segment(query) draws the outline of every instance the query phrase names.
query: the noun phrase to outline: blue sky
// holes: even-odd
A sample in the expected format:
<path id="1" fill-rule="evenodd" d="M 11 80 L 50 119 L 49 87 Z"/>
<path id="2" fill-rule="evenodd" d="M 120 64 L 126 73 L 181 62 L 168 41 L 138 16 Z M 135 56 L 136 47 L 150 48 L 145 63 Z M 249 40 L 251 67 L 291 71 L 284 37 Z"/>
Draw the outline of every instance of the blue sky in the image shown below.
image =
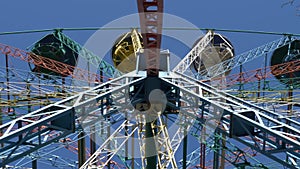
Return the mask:
<path id="1" fill-rule="evenodd" d="M 136 1 L 111 0 L 107 1 L 99 0 L 76 0 L 68 1 L 54 0 L 48 1 L 28 0 L 24 1 L 12 0 L 1 2 L 2 9 L 0 17 L 1 23 L 0 32 L 50 28 L 65 27 L 100 27 L 111 21 L 126 15 L 136 13 L 137 11 Z M 203 1 L 196 0 L 182 1 L 169 1 L 165 0 L 165 12 L 181 17 L 189 21 L 199 27 L 222 28 L 231 29 L 256 30 L 299 33 L 300 22 L 300 17 L 296 16 L 296 12 L 295 7 L 290 6 L 280 7 L 284 0 L 277 1 L 271 0 L 267 0 L 263 1 L 259 0 L 243 1 L 236 0 L 226 1 L 215 0 Z M 238 45 L 237 54 L 239 50 L 243 51 L 255 46 L 261 39 L 261 44 L 270 39 L 266 38 L 260 39 L 254 35 L 242 37 L 239 35 L 234 34 L 229 37 L 234 43 Z M 27 35 L 1 36 L 0 38 L 2 43 L 7 43 L 22 48 L 27 47 L 28 43 L 33 42 L 44 34 Z M 84 42 L 86 37 L 78 35 L 78 41 Z M 240 44 L 240 42 L 247 39 L 248 46 Z M 20 37 L 25 37 L 20 41 Z"/>

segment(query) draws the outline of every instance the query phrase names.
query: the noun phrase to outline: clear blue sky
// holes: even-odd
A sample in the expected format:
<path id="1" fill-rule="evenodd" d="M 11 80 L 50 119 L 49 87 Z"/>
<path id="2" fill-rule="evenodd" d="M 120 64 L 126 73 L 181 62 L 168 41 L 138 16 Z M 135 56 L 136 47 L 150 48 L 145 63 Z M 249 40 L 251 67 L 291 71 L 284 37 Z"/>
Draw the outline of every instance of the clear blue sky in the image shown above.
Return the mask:
<path id="1" fill-rule="evenodd" d="M 130 14 L 136 13 L 137 9 L 136 0 L 51 0 L 47 1 L 43 0 L 6 0 L 1 1 L 0 20 L 0 32 L 20 31 L 24 30 L 73 27 L 99 27 L 103 26 L 111 21 Z M 205 28 L 216 28 L 231 29 L 254 30 L 278 32 L 300 33 L 300 19 L 294 6 L 290 6 L 280 7 L 285 0 L 250 0 L 246 1 L 238 0 L 232 0 L 228 1 L 220 0 L 165 0 L 165 12 L 184 18 L 198 27 Z M 223 33 L 231 40 L 238 54 L 263 44 L 272 40 L 278 39 L 280 37 L 272 36 L 247 34 L 229 33 Z M 47 33 L 38 33 L 36 34 L 14 35 L 4 35 L 0 36 L 0 42 L 24 49 Z M 83 44 L 93 32 L 70 32 L 66 33 L 79 42 Z M 179 51 L 180 54 L 184 54 L 189 51 Z M 164 44 L 166 48 L 170 45 L 170 49 L 172 44 Z"/>
<path id="2" fill-rule="evenodd" d="M 29 0 L 24 1 L 14 0 L 6 0 L 1 2 L 0 19 L 1 23 L 0 32 L 63 27 L 100 27 L 113 20 L 123 16 L 137 12 L 136 0 L 125 1 L 123 0 L 74 0 L 70 1 L 53 0 L 49 1 Z M 189 21 L 199 27 L 205 27 L 235 29 L 258 30 L 284 32 L 300 33 L 300 17 L 297 17 L 295 7 L 287 6 L 281 9 L 281 4 L 285 1 L 264 0 L 266 1 L 257 0 L 245 1 L 235 0 L 227 1 L 213 0 L 201 1 L 197 0 L 179 1 L 170 1 L 165 0 L 165 12 L 181 17 Z M 228 37 L 233 41 L 238 53 L 269 41 L 269 38 L 259 38 L 261 36 L 232 34 Z M 1 36 L 0 42 L 9 44 L 21 48 L 25 48 L 44 34 L 27 35 Z M 83 42 L 89 37 L 78 35 L 76 40 Z"/>

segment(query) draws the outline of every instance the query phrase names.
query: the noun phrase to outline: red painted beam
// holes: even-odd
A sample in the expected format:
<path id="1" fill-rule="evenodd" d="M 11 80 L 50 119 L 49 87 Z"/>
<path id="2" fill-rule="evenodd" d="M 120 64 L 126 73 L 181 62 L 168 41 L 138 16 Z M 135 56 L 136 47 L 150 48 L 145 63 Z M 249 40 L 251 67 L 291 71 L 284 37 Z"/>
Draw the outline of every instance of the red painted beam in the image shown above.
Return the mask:
<path id="1" fill-rule="evenodd" d="M 159 68 L 160 64 L 159 59 L 160 61 L 160 53 L 161 39 L 162 29 L 163 7 L 163 0 L 137 0 L 138 8 L 139 13 L 140 17 L 141 33 L 143 37 L 144 53 L 146 59 L 147 71 L 147 76 L 158 76 Z"/>

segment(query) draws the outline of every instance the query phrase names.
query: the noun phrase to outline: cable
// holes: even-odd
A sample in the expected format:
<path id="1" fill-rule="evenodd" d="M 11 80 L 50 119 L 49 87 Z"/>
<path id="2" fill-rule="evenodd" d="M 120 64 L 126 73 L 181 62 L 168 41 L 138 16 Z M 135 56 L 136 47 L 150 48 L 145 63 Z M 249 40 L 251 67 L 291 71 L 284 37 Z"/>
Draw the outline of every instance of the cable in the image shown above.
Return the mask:
<path id="1" fill-rule="evenodd" d="M 61 31 L 83 31 L 100 30 L 130 30 L 131 28 L 127 27 L 129 28 L 109 28 L 93 27 L 84 27 L 82 28 L 56 28 L 48 29 L 32 30 L 17 31 L 7 32 L 0 32 L 0 35 L 7 35 L 20 34 L 37 33 L 44 32 Z"/>
<path id="2" fill-rule="evenodd" d="M 59 31 L 57 30 L 64 31 L 87 31 L 106 30 L 129 30 L 133 28 L 134 27 L 80 27 L 76 28 L 54 28 L 50 29 L 30 30 L 19 31 L 5 32 L 0 32 L 0 35 L 5 35 L 22 34 L 35 33 L 44 32 Z M 210 28 L 187 28 L 181 27 L 183 28 L 175 27 L 166 27 L 162 29 L 165 30 L 175 30 L 182 31 L 180 30 L 189 31 L 203 30 L 202 31 L 207 30 L 205 31 L 209 30 L 223 32 L 242 33 L 257 34 L 274 35 L 293 36 L 300 36 L 300 34 L 298 33 L 278 32 L 259 31 L 251 30 L 228 29 Z M 139 29 L 141 28 L 136 28 Z"/>
<path id="3" fill-rule="evenodd" d="M 300 36 L 300 34 L 296 33 L 279 32 L 275 32 L 261 31 L 247 30 L 231 29 L 226 29 L 210 28 L 177 28 L 173 27 L 175 28 L 169 27 L 171 28 L 162 28 L 165 30 L 207 30 L 207 31 L 209 30 L 222 32 L 226 32 L 241 33 L 259 34 L 261 34 L 276 35 L 293 36 Z"/>

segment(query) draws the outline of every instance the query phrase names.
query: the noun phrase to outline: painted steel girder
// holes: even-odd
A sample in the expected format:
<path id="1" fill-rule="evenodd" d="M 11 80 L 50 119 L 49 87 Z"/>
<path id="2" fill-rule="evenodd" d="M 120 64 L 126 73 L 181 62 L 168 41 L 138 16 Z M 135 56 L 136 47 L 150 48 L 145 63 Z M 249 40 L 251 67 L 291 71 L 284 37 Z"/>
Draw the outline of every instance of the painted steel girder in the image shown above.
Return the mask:
<path id="1" fill-rule="evenodd" d="M 215 109 L 212 111 L 205 112 L 207 117 L 208 115 L 215 116 L 215 111 L 223 111 L 222 117 L 219 122 L 218 128 L 227 135 L 250 147 L 283 165 L 294 168 L 298 167 L 286 161 L 280 155 L 284 155 L 288 158 L 292 157 L 299 158 L 300 142 L 299 138 L 300 134 L 299 130 L 300 124 L 287 118 L 283 118 L 275 113 L 255 106 L 242 100 L 201 83 L 200 82 L 188 80 L 184 75 L 174 74 L 171 78 L 162 78 L 175 86 L 177 83 L 182 95 L 198 98 L 200 102 L 199 105 L 206 103 Z M 185 89 L 185 86 L 197 85 L 201 89 L 200 93 L 190 90 Z M 193 116 L 205 118 L 200 114 L 196 114 Z M 290 124 L 285 124 L 287 120 Z M 199 96 L 201 92 L 203 96 Z"/>
<path id="2" fill-rule="evenodd" d="M 193 81 L 197 84 L 199 84 L 204 87 L 213 91 L 215 92 L 213 93 L 220 93 L 218 94 L 229 99 L 232 99 L 238 102 L 243 105 L 256 110 L 262 112 L 266 115 L 272 117 L 270 118 L 278 119 L 283 122 L 292 124 L 295 123 L 298 125 L 300 124 L 294 120 L 287 117 L 284 117 L 277 113 L 269 110 L 267 110 L 254 104 L 243 100 L 244 99 L 239 98 L 227 93 L 217 89 L 207 84 L 201 82 L 183 74 L 177 73 L 178 75 L 183 77 L 187 79 L 186 81 Z"/>
<path id="3" fill-rule="evenodd" d="M 0 164 L 4 165 L 32 152 L 52 142 L 57 141 L 62 138 L 73 132 L 76 128 L 90 124 L 106 116 L 116 113 L 116 111 L 111 111 L 109 107 L 111 103 L 110 96 L 123 90 L 127 89 L 130 85 L 144 78 L 133 77 L 129 75 L 127 76 L 123 76 L 79 94 L 60 101 L 54 104 L 48 105 L 43 108 L 16 119 L 0 126 L 0 129 L 3 133 L 0 139 L 0 144 L 4 144 L 4 147 L 0 149 L 0 156 L 6 159 Z M 76 121 L 80 121 L 81 125 L 75 126 L 75 117 L 77 117 Z M 45 139 L 45 137 L 49 138 L 49 134 L 51 134 L 51 139 Z M 22 152 L 15 153 L 18 149 Z"/>
<path id="4" fill-rule="evenodd" d="M 1 96 L 0 105 L 2 108 L 2 119 L 3 123 L 7 122 L 20 116 L 31 112 L 37 109 L 41 106 L 45 106 L 58 101 L 62 99 L 83 91 L 90 88 L 87 86 L 71 86 L 69 85 L 73 80 L 67 77 L 63 79 L 60 77 L 55 76 L 47 75 L 48 79 L 42 78 L 43 74 L 36 73 L 29 71 L 25 71 L 13 68 L 10 68 L 6 73 L 6 68 L 0 67 L 0 94 Z M 25 108 L 28 111 L 24 111 Z M 9 80 L 8 82 L 7 77 Z"/>
<path id="5" fill-rule="evenodd" d="M 226 88 L 231 88 L 235 85 L 239 83 L 243 83 L 243 84 L 267 79 L 272 77 L 291 73 L 296 72 L 300 70 L 300 63 L 299 59 L 294 61 L 288 62 L 268 67 L 261 68 L 254 70 L 246 72 L 243 72 L 239 74 L 235 74 L 224 77 L 210 79 L 210 81 L 225 80 L 226 80 Z M 282 80 L 286 82 L 287 84 L 290 79 L 283 80 L 285 79 Z"/>
<path id="6" fill-rule="evenodd" d="M 134 51 L 135 52 L 134 54 L 136 55 L 136 52 L 140 51 L 138 50 L 142 48 L 142 43 L 141 43 L 137 29 L 132 29 L 131 33 L 131 37 Z"/>
<path id="7" fill-rule="evenodd" d="M 59 74 L 63 76 L 70 76 L 75 79 L 79 80 L 93 83 L 97 81 L 99 82 L 101 79 L 100 75 L 96 74 L 97 73 L 92 73 L 86 70 L 73 66 L 51 59 L 41 56 L 10 46 L 4 44 L 0 44 L 0 52 L 5 55 L 30 63 L 45 69 L 50 70 Z"/>
<path id="8" fill-rule="evenodd" d="M 251 50 L 243 53 L 230 59 L 224 61 L 220 63 L 210 67 L 195 74 L 196 79 L 209 79 L 215 77 L 224 73 L 242 64 L 244 64 L 258 57 L 273 51 L 279 47 L 283 45 L 287 44 L 293 40 L 293 38 L 285 36 L 279 39 L 258 47 Z"/>
<path id="9" fill-rule="evenodd" d="M 177 65 L 172 71 L 175 72 L 182 73 L 182 74 L 186 72 L 190 67 L 192 63 L 196 60 L 197 57 L 200 57 L 200 61 L 201 59 L 202 53 L 208 45 L 209 45 L 213 38 L 213 32 L 210 31 L 205 34 L 205 35 L 190 51 Z"/>
<path id="10" fill-rule="evenodd" d="M 115 131 L 98 149 L 81 167 L 80 165 L 80 169 L 85 169 L 97 167 L 95 168 L 103 168 L 109 165 L 110 160 L 115 156 L 120 149 L 124 148 L 124 145 L 126 142 L 132 135 L 137 129 L 137 125 L 135 125 L 126 120 L 115 130 Z M 126 127 L 135 127 L 130 131 L 126 131 Z M 127 133 L 126 135 L 122 135 L 122 133 Z"/>
<path id="11" fill-rule="evenodd" d="M 148 110 L 146 114 L 139 112 L 137 112 L 136 120 L 137 120 L 139 128 L 138 133 L 140 150 L 141 154 L 141 160 L 143 168 L 145 168 L 147 161 L 146 159 L 147 155 L 153 155 L 157 153 L 159 156 L 157 164 L 157 168 L 167 168 L 170 163 L 171 163 L 172 168 L 178 168 L 175 159 L 174 155 L 175 153 L 171 144 L 171 140 L 169 136 L 168 130 L 166 126 L 163 122 L 161 116 L 162 116 L 161 112 L 156 112 L 152 110 Z M 150 124 L 153 136 L 153 141 L 152 139 L 152 138 L 147 137 L 147 128 L 146 130 L 147 124 L 145 123 L 150 123 L 145 120 L 149 118 L 152 118 L 157 119 L 151 122 L 151 124 Z M 151 142 L 152 140 L 154 143 L 155 147 L 146 147 L 147 143 Z M 148 149 L 150 148 L 151 150 Z"/>
<path id="12" fill-rule="evenodd" d="M 96 67 L 102 70 L 104 74 L 112 78 L 120 76 L 122 73 L 120 72 L 116 69 L 110 64 L 103 60 L 101 60 L 99 56 L 97 56 L 87 49 L 82 46 L 78 43 L 60 31 L 57 31 L 53 33 L 54 37 L 55 37 L 65 45 L 67 46 L 75 52 L 79 54 L 79 56 L 83 58 Z"/>
<path id="13" fill-rule="evenodd" d="M 252 119 L 258 119 L 260 123 L 264 123 L 266 127 L 267 126 L 278 132 L 284 134 L 282 135 L 287 136 L 290 140 L 294 140 L 299 143 L 299 138 L 296 133 L 292 132 L 295 130 L 299 130 L 300 124 L 299 122 L 293 119 L 293 117 L 285 117 L 282 115 L 278 114 L 249 102 L 243 101 L 242 100 L 224 92 L 215 89 L 207 84 L 201 83 L 206 87 L 217 92 L 218 92 L 227 98 L 233 99 L 248 107 L 256 110 L 263 113 L 263 114 L 258 117 L 252 117 Z M 285 153 L 290 162 L 296 164 L 294 161 L 295 159 L 299 159 L 299 152 L 298 148 L 285 147 L 287 144 L 283 141 L 282 144 L 278 144 L 279 141 L 276 136 L 271 134 L 267 136 L 273 138 L 269 140 L 269 145 L 276 145 L 275 147 L 269 146 L 269 147 L 264 144 L 255 144 L 254 149 L 259 152 L 263 154 L 269 151 L 274 154 Z M 255 137 L 263 137 L 260 140 L 242 139 L 239 140 L 248 146 L 254 146 L 248 143 L 254 143 L 257 141 L 263 142 L 263 140 L 269 138 L 264 138 L 265 132 L 257 133 Z M 242 121 L 238 122 L 241 123 L 249 124 L 248 122 Z M 278 122 L 285 124 L 285 126 L 281 126 Z M 286 127 L 290 127 L 291 125 L 293 129 L 286 129 Z M 192 79 L 190 77 L 183 75 L 184 77 Z M 276 118 L 277 122 L 271 120 Z M 243 127 L 242 125 L 238 127 Z M 277 158 L 274 160 L 278 160 Z M 238 139 L 240 138 L 235 138 Z"/>
<path id="14" fill-rule="evenodd" d="M 162 0 L 137 0 L 141 29 L 141 33 L 143 37 L 143 43 L 145 51 L 145 54 L 147 66 L 147 75 L 150 76 L 158 76 L 159 70 L 159 64 L 160 59 L 159 58 L 161 42 L 162 32 L 163 10 L 163 5 L 164 1 Z"/>
<path id="15" fill-rule="evenodd" d="M 234 166 L 238 168 L 242 166 L 245 166 L 257 168 L 263 168 L 267 169 L 268 167 L 264 164 L 253 157 L 253 154 L 252 154 L 246 150 L 243 149 L 241 145 L 236 145 L 229 140 L 225 138 L 225 136 L 219 133 L 219 129 L 218 128 L 215 134 L 215 143 L 212 145 L 208 145 L 211 150 L 218 153 L 219 156 L 223 158 Z M 220 153 L 220 151 L 225 151 L 226 153 L 224 154 Z"/>
<path id="16" fill-rule="evenodd" d="M 76 128 L 76 129 L 75 133 L 69 135 L 65 138 L 61 138 L 59 141 L 52 143 L 37 150 L 33 152 L 29 155 L 28 156 L 24 156 L 21 158 L 15 161 L 14 166 L 14 167 L 19 168 L 25 167 L 27 165 L 32 161 L 36 159 L 37 160 L 43 163 L 47 163 L 51 162 L 51 165 L 62 168 L 78 168 L 78 164 L 76 160 L 72 160 L 63 158 L 58 154 L 61 154 L 61 149 L 66 149 L 65 151 L 72 153 L 77 153 L 77 141 L 81 139 L 86 138 L 91 134 L 94 133 L 98 135 L 98 137 L 105 140 L 107 135 L 106 131 L 114 124 L 113 120 L 109 119 L 113 122 L 111 123 L 109 122 L 107 117 L 106 119 L 102 118 L 85 127 L 86 126 L 81 126 L 84 127 L 84 131 L 80 128 Z M 90 128 L 91 126 L 96 127 L 96 130 L 91 130 Z M 112 118 L 112 116 L 123 116 L 119 114 L 115 114 L 110 117 Z M 84 136 L 82 137 L 78 137 L 80 136 L 82 132 L 84 132 Z M 89 152 L 87 150 L 86 155 L 89 156 Z M 113 117 L 113 119 L 118 119 L 118 117 Z"/>
<path id="17" fill-rule="evenodd" d="M 206 145 L 205 154 L 206 155 L 212 152 L 216 152 L 223 158 L 228 162 L 234 166 L 238 167 L 238 165 L 243 164 L 248 164 L 248 166 L 257 167 L 263 168 L 263 167 L 267 168 L 266 165 L 260 162 L 252 156 L 254 155 L 249 152 L 245 151 L 245 150 L 240 148 L 240 145 L 236 145 L 229 140 L 223 136 L 219 134 L 217 134 L 217 130 L 213 137 L 212 138 L 204 143 Z M 200 150 L 201 147 L 199 147 L 187 155 L 187 163 L 186 165 L 190 167 L 195 166 L 196 166 L 199 160 Z M 195 132 L 192 136 L 196 137 L 199 141 L 202 134 L 200 133 L 195 134 Z M 179 160 L 180 167 L 182 167 L 183 160 Z M 221 153 L 219 152 L 222 151 L 226 151 L 225 156 Z M 197 128 L 197 125 L 193 126 Z M 225 144 L 222 143 L 224 140 Z"/>
<path id="18" fill-rule="evenodd" d="M 78 165 L 76 160 L 71 160 L 67 158 L 65 158 L 59 155 L 62 153 L 61 149 L 66 149 L 65 151 L 68 153 L 77 153 L 77 141 L 81 139 L 86 138 L 91 134 L 94 133 L 98 133 L 100 138 L 106 135 L 102 133 L 102 130 L 107 130 L 107 128 L 111 127 L 112 124 L 107 121 L 107 119 L 102 119 L 91 125 L 97 128 L 95 129 L 97 130 L 91 130 L 85 127 L 84 132 L 81 128 L 77 128 L 75 133 L 69 135 L 65 138 L 60 139 L 58 142 L 55 142 L 36 151 L 32 153 L 28 156 L 25 156 L 19 160 L 18 160 L 14 163 L 18 164 L 14 166 L 17 168 L 21 168 L 25 166 L 33 160 L 37 160 L 43 163 L 47 163 L 51 162 L 52 165 L 61 168 L 68 168 L 66 167 L 75 168 L 73 169 L 78 168 Z M 79 137 L 83 131 L 84 133 L 83 137 Z M 89 156 L 89 152 L 87 150 L 86 155 Z"/>
<path id="19" fill-rule="evenodd" d="M 175 134 L 171 135 L 170 136 L 170 145 L 172 149 L 174 155 L 177 151 L 178 150 L 181 143 L 184 138 L 185 136 L 186 138 L 186 133 L 190 131 L 191 128 L 195 121 L 195 119 L 187 115 L 188 114 L 190 113 L 186 112 L 183 112 L 183 110 L 181 110 L 178 115 L 179 116 L 176 120 L 175 122 L 178 126 L 178 127 Z M 165 160 L 162 166 L 165 166 L 165 168 L 168 168 L 171 162 L 171 160 Z M 162 156 L 162 158 L 167 158 L 163 156 Z M 177 165 L 176 167 L 178 168 Z M 172 167 L 173 169 L 173 166 Z"/>
<path id="20" fill-rule="evenodd" d="M 222 125 L 228 127 L 228 129 L 224 128 L 219 128 L 225 133 L 232 136 L 234 139 L 238 140 L 243 136 L 236 136 L 233 131 L 231 122 L 234 118 L 248 125 L 244 131 L 248 131 L 250 126 L 253 127 L 255 132 L 249 131 L 249 134 L 255 144 L 248 145 L 252 148 L 259 149 L 258 144 L 259 146 L 263 142 L 262 147 L 267 147 L 268 153 L 264 150 L 262 153 L 276 161 L 290 167 L 296 167 L 287 163 L 281 159 L 276 158 L 276 153 L 281 152 L 285 148 L 288 153 L 298 158 L 299 154 L 296 153 L 299 148 L 299 140 L 292 140 L 289 136 L 292 134 L 297 136 L 299 124 L 295 122 L 290 126 L 284 123 L 286 121 L 293 122 L 287 118 L 280 118 L 280 116 L 273 112 L 269 112 L 244 101 L 217 90 L 211 87 L 179 74 L 170 74 L 172 76 L 161 78 L 167 83 L 175 86 L 180 89 L 181 95 L 185 97 L 186 100 L 192 100 L 199 105 L 206 104 L 213 108 L 214 112 L 224 110 L 223 118 L 221 120 Z M 53 106 L 69 108 L 74 106 L 82 109 L 86 106 L 94 105 L 95 100 L 103 100 L 109 98 L 108 96 L 113 95 L 113 93 L 125 88 L 132 84 L 141 80 L 143 77 L 133 81 L 134 75 L 129 75 L 126 77 L 121 77 L 116 79 L 83 93 L 64 100 Z M 192 112 L 188 114 L 192 117 L 208 120 L 204 117 L 209 115 L 213 116 L 217 115 L 210 112 L 208 107 L 207 111 L 202 113 Z M 254 112 L 255 119 L 247 117 L 243 112 Z M 94 116 L 93 110 L 89 109 L 88 111 Z M 40 122 L 35 125 L 39 126 Z M 286 144 L 284 147 L 282 143 Z M 104 115 L 100 113 L 99 115 Z"/>
<path id="21" fill-rule="evenodd" d="M 0 138 L 0 143 L 4 146 L 0 148 L 0 152 L 2 159 L 0 165 L 3 166 L 17 159 L 29 154 L 34 151 L 72 133 L 75 129 L 75 122 L 74 109 L 57 106 L 48 106 L 34 112 L 29 115 L 22 116 L 22 117 L 0 126 L 0 130 L 3 132 Z M 53 134 L 52 137 L 45 136 L 49 134 Z M 23 150 L 26 149 L 26 151 Z"/>

